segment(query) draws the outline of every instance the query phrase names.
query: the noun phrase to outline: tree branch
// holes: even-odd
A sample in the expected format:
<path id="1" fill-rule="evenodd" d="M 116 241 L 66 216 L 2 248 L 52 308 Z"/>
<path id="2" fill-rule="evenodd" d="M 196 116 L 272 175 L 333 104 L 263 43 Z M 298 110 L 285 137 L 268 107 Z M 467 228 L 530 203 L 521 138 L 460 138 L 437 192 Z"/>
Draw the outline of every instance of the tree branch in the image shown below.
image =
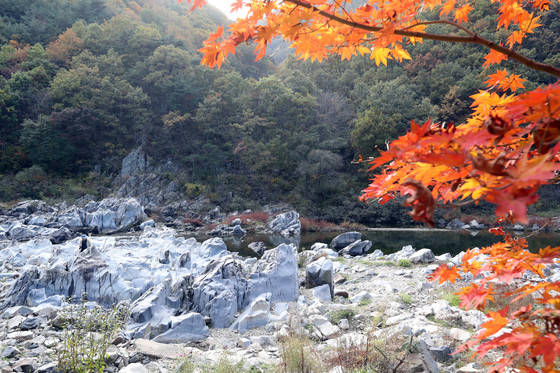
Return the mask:
<path id="1" fill-rule="evenodd" d="M 518 62 L 532 69 L 545 72 L 560 78 L 560 68 L 538 62 L 485 38 L 482 37 L 477 34 L 470 31 L 468 36 L 441 35 L 432 33 L 418 32 L 407 30 L 395 30 L 394 34 L 407 37 L 421 38 L 426 39 L 440 41 L 462 43 L 472 43 L 484 46 L 501 53 Z M 371 32 L 377 32 L 382 31 L 383 27 L 365 25 L 359 22 L 351 21 L 321 10 L 311 5 L 300 0 L 283 0 L 286 2 L 309 9 L 312 9 L 322 16 L 342 24 L 358 29 Z M 448 23 L 448 21 L 438 21 L 441 23 Z M 460 25 L 454 24 L 456 27 Z M 458 28 L 464 29 L 462 26 Z"/>

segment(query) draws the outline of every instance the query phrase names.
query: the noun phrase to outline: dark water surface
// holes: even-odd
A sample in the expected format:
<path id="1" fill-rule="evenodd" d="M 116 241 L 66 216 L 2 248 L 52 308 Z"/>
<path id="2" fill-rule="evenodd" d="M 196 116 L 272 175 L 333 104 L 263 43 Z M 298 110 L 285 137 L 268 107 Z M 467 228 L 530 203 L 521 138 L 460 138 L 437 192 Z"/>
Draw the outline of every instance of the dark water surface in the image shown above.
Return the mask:
<path id="1" fill-rule="evenodd" d="M 415 249 L 428 248 L 438 255 L 448 252 L 453 256 L 469 248 L 488 246 L 496 242 L 500 241 L 501 237 L 491 234 L 486 230 L 469 232 L 465 231 L 414 229 L 376 229 L 361 232 L 363 240 L 370 240 L 373 244 L 371 251 L 379 249 L 388 254 L 399 250 L 406 245 L 412 245 Z M 342 232 L 314 232 L 312 233 L 304 233 L 299 239 L 272 235 L 247 235 L 240 238 L 224 238 L 229 250 L 236 251 L 245 256 L 255 255 L 248 247 L 249 243 L 260 241 L 264 242 L 268 248 L 272 248 L 282 243 L 294 243 L 302 250 L 309 249 L 313 243 L 320 242 L 329 244 L 333 238 Z M 529 243 L 529 250 L 535 250 L 548 246 L 560 246 L 560 233 L 542 232 L 534 233 L 530 231 L 526 231 L 520 234 L 510 233 L 520 237 L 526 237 Z M 202 240 L 207 237 L 198 237 Z"/>

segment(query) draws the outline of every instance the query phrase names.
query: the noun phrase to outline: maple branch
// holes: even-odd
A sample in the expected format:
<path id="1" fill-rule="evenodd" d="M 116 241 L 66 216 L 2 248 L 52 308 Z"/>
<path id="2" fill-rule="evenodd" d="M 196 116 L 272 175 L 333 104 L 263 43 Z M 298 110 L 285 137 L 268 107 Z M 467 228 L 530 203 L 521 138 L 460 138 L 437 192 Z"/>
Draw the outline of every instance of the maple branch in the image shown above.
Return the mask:
<path id="1" fill-rule="evenodd" d="M 454 22 L 443 20 L 440 20 L 436 21 L 431 21 L 419 22 L 403 29 L 404 30 L 408 30 L 420 25 L 442 24 L 444 24 L 449 25 L 457 28 L 467 33 L 472 36 L 476 35 L 474 32 L 461 25 Z"/>
<path id="2" fill-rule="evenodd" d="M 540 63 L 483 37 L 473 32 L 470 36 L 463 36 L 445 35 L 405 30 L 394 30 L 394 34 L 407 37 L 420 38 L 439 41 L 463 43 L 472 43 L 484 46 L 503 54 L 520 63 L 532 69 L 548 73 L 560 78 L 560 68 L 551 65 Z M 283 0 L 286 2 L 312 10 L 322 16 L 342 24 L 369 32 L 378 32 L 384 29 L 378 26 L 371 26 L 345 19 L 338 16 L 319 9 L 316 7 L 300 0 Z M 448 21 L 439 21 L 443 23 Z"/>

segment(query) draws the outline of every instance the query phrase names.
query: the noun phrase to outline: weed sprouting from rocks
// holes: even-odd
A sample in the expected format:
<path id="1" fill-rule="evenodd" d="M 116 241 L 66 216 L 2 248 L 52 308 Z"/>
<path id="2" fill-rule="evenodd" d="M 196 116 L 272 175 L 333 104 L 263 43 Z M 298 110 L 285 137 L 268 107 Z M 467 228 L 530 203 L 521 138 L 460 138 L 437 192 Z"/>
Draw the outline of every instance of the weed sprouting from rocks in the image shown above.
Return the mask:
<path id="1" fill-rule="evenodd" d="M 407 259 L 400 259 L 398 263 L 398 266 L 403 267 L 411 267 L 412 265 L 411 261 Z"/>
<path id="2" fill-rule="evenodd" d="M 280 371 L 283 373 L 317 373 L 325 371 L 323 365 L 319 356 L 313 345 L 312 341 L 308 338 L 294 333 L 282 338 L 280 342 L 280 354 L 281 362 Z"/>
<path id="3" fill-rule="evenodd" d="M 57 371 L 62 372 L 84 373 L 97 372 L 103 372 L 106 366 L 106 353 L 108 348 L 118 332 L 127 320 L 129 316 L 128 307 L 123 305 L 107 309 L 95 304 L 87 303 L 84 295 L 81 302 L 75 303 L 70 302 L 69 310 L 65 315 L 61 315 L 61 324 L 63 331 L 62 341 L 55 349 L 55 355 L 57 362 Z"/>

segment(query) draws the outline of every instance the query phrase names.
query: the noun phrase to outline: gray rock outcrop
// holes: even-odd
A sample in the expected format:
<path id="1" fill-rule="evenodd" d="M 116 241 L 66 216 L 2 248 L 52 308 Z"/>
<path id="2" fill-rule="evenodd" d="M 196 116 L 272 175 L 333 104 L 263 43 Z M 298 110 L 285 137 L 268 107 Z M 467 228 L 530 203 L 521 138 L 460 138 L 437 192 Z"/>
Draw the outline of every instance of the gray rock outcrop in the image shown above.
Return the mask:
<path id="1" fill-rule="evenodd" d="M 122 161 L 121 173 L 119 174 L 122 176 L 126 176 L 143 173 L 147 171 L 149 167 L 149 158 L 146 152 L 139 147 L 127 155 Z"/>
<path id="2" fill-rule="evenodd" d="M 291 211 L 279 215 L 267 224 L 267 226 L 272 232 L 287 236 L 299 236 L 301 232 L 301 224 L 299 219 L 299 215 L 296 211 Z"/>

